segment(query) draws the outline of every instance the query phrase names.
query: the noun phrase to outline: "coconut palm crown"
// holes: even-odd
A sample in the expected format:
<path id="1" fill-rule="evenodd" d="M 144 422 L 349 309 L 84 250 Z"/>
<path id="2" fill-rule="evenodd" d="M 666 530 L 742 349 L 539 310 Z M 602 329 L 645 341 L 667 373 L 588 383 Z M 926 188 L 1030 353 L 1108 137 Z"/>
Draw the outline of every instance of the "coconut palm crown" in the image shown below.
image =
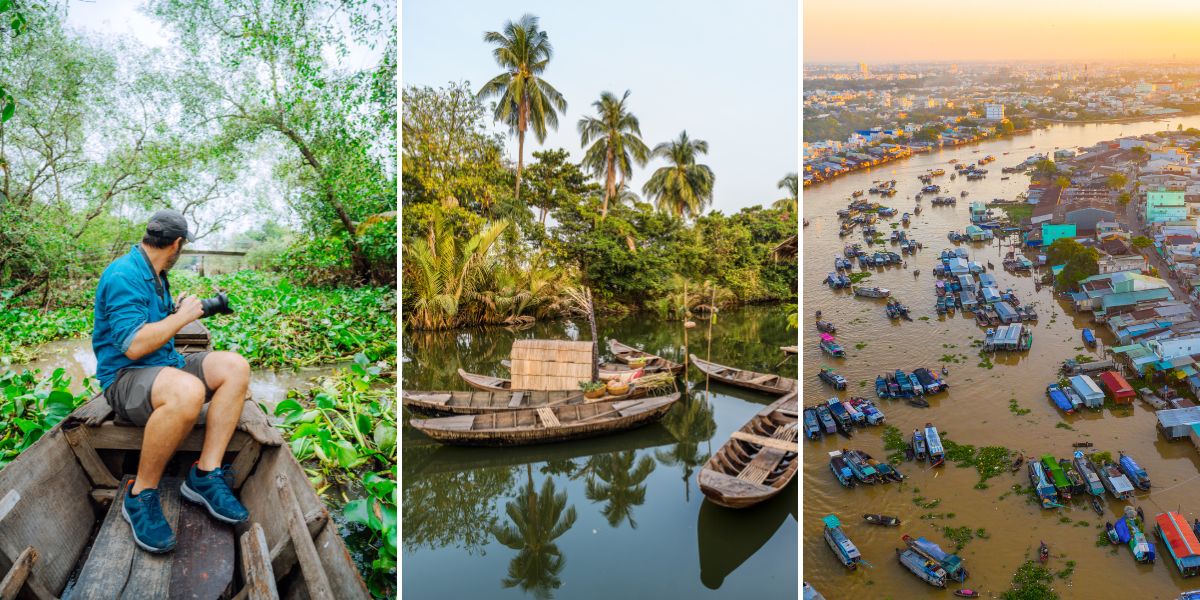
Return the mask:
<path id="1" fill-rule="evenodd" d="M 708 142 L 701 140 L 691 140 L 684 130 L 677 139 L 656 145 L 651 156 L 665 158 L 669 165 L 657 169 L 643 187 L 644 195 L 655 202 L 658 209 L 678 217 L 698 217 L 712 200 L 714 180 L 714 175 L 709 166 L 695 163 L 697 156 L 708 152 Z"/>
<path id="2" fill-rule="evenodd" d="M 609 202 L 617 198 L 620 185 L 631 176 L 633 164 L 644 165 L 649 157 L 650 151 L 641 138 L 640 124 L 637 118 L 627 110 L 626 101 L 631 93 L 627 90 L 619 100 L 612 92 L 603 92 L 599 100 L 592 102 L 598 115 L 583 117 L 578 121 L 578 130 L 581 136 L 581 145 L 586 148 L 582 166 L 598 178 L 603 178 L 605 182 L 604 194 L 601 214 L 602 218 L 606 217 Z"/>
<path id="3" fill-rule="evenodd" d="M 489 31 L 484 34 L 484 41 L 494 45 L 492 54 L 503 72 L 484 84 L 477 94 L 479 98 L 496 97 L 494 120 L 505 123 L 518 137 L 519 148 L 516 175 L 515 194 L 519 200 L 525 138 L 526 133 L 531 127 L 539 143 L 545 142 L 548 126 L 557 129 L 559 112 L 566 112 L 567 103 L 560 93 L 541 76 L 554 53 L 546 32 L 539 28 L 539 19 L 535 16 L 526 13 L 517 22 L 507 21 L 501 32 Z"/>

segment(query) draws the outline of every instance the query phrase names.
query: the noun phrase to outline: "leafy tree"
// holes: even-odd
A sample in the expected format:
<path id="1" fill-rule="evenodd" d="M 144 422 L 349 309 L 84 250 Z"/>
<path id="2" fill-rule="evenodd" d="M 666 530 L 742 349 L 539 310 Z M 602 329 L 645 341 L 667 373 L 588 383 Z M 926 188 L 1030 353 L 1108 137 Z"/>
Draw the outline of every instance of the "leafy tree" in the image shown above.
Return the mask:
<path id="1" fill-rule="evenodd" d="M 1048 159 L 1039 160 L 1035 165 L 1034 170 L 1035 175 L 1039 175 L 1048 178 L 1057 175 L 1058 169 L 1054 161 Z"/>
<path id="2" fill-rule="evenodd" d="M 581 195 L 588 192 L 589 185 L 583 172 L 573 163 L 569 162 L 569 154 L 563 148 L 532 153 L 535 161 L 527 170 L 527 184 L 530 189 L 528 194 L 529 204 L 536 207 L 540 211 L 539 220 L 544 226 L 547 215 L 555 208 L 566 203 L 578 202 Z"/>
<path id="3" fill-rule="evenodd" d="M 917 131 L 914 135 L 914 140 L 924 142 L 935 142 L 940 140 L 942 136 L 941 134 L 942 128 L 935 126 L 926 126 Z"/>
<path id="4" fill-rule="evenodd" d="M 475 298 L 492 268 L 492 261 L 489 253 L 496 240 L 507 226 L 506 222 L 493 223 L 463 243 L 443 230 L 440 221 L 435 219 L 431 224 L 428 237 L 411 240 L 405 245 L 405 296 L 412 300 L 408 303 L 408 321 L 411 326 L 422 329 L 440 329 L 454 327 L 464 322 L 464 303 Z"/>
<path id="5" fill-rule="evenodd" d="M 640 124 L 637 117 L 627 111 L 626 102 L 630 94 L 628 89 L 619 100 L 610 92 L 602 92 L 600 99 L 592 103 L 599 117 L 584 116 L 577 123 L 582 145 L 586 150 L 582 166 L 598 178 L 604 177 L 604 193 L 600 217 L 603 221 L 608 215 L 609 204 L 615 197 L 619 186 L 631 176 L 633 162 L 643 166 L 649 158 L 649 150 L 641 138 Z M 620 182 L 616 181 L 619 172 Z"/>
<path id="6" fill-rule="evenodd" d="M 1132 246 L 1139 249 L 1148 247 L 1152 246 L 1154 242 L 1150 238 L 1143 236 L 1136 236 L 1132 238 L 1131 243 Z"/>
<path id="7" fill-rule="evenodd" d="M 1115 190 L 1124 188 L 1127 183 L 1127 179 L 1125 175 L 1121 173 L 1111 173 L 1107 179 L 1107 186 Z"/>
<path id="8" fill-rule="evenodd" d="M 709 166 L 696 163 L 697 155 L 708 153 L 707 141 L 690 139 L 684 130 L 676 140 L 662 143 L 655 147 L 652 154 L 667 160 L 670 164 L 655 171 L 643 187 L 646 196 L 654 200 L 658 209 L 678 217 L 699 216 L 707 204 L 711 202 L 714 182 L 714 176 Z"/>
<path id="9" fill-rule="evenodd" d="M 1050 264 L 1055 265 L 1064 265 L 1063 269 L 1058 275 L 1058 283 L 1065 288 L 1072 287 L 1085 278 L 1098 273 L 1098 266 L 1099 252 L 1094 248 L 1086 247 L 1069 238 L 1063 238 L 1054 241 L 1047 250 L 1047 257 Z"/>
<path id="10" fill-rule="evenodd" d="M 502 122 L 517 134 L 519 146 L 515 183 L 515 196 L 519 201 L 524 160 L 523 152 L 526 132 L 531 126 L 539 143 L 544 143 L 548 126 L 557 129 L 559 112 L 566 112 L 567 102 L 552 85 L 541 77 L 552 57 L 553 51 L 547 33 L 539 28 L 539 18 L 526 13 L 517 22 L 507 21 L 502 32 L 491 31 L 484 34 L 484 41 L 494 45 L 493 55 L 498 65 L 505 71 L 483 85 L 478 94 L 480 98 L 496 97 L 493 114 L 496 121 Z"/>
<path id="11" fill-rule="evenodd" d="M 370 218 L 395 209 L 395 94 L 391 83 L 395 78 L 395 61 L 389 57 L 396 47 L 393 5 L 287 0 L 231 0 L 219 3 L 196 3 L 183 0 L 151 0 L 147 8 L 177 34 L 184 53 L 180 67 L 186 122 L 201 131 L 216 127 L 213 133 L 231 147 L 263 141 L 277 143 L 293 157 L 276 165 L 276 176 L 290 181 L 299 192 L 292 203 L 312 234 L 337 237 L 345 245 L 357 280 L 383 282 L 396 261 L 394 248 L 373 260 L 360 226 Z M 345 57 L 351 44 L 373 46 L 382 42 L 386 45 L 379 64 L 359 72 L 328 61 L 327 56 Z M 338 27 L 328 16 L 341 10 L 349 13 L 349 27 Z"/>
<path id="12" fill-rule="evenodd" d="M 1055 178 L 1055 185 L 1064 188 L 1071 186 L 1071 180 L 1069 177 L 1061 175 Z"/>
<path id="13" fill-rule="evenodd" d="M 1131 195 L 1128 191 L 1124 191 L 1119 194 L 1118 198 L 1118 202 L 1122 205 L 1128 204 L 1131 200 Z"/>
<path id="14" fill-rule="evenodd" d="M 799 183 L 797 173 L 789 173 L 777 183 L 777 188 L 785 190 L 788 194 L 785 198 L 778 200 L 772 204 L 773 208 L 783 210 L 789 214 L 796 213 L 799 195 Z"/>

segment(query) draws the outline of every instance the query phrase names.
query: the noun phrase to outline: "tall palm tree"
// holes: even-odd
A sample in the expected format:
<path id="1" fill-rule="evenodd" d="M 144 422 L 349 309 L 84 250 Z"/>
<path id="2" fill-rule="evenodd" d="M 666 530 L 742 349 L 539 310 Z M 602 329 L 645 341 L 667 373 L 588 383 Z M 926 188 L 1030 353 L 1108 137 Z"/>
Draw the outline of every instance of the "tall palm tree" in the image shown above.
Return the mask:
<path id="1" fill-rule="evenodd" d="M 587 149 L 582 164 L 598 178 L 604 177 L 605 185 L 601 218 L 606 217 L 609 202 L 617 197 L 619 184 L 631 176 L 633 162 L 643 166 L 649 158 L 649 149 L 641 138 L 640 125 L 637 117 L 627 111 L 626 101 L 630 93 L 628 89 L 620 99 L 610 92 L 603 92 L 599 100 L 592 102 L 599 116 L 581 118 L 578 123 L 578 130 L 581 136 L 581 145 Z"/>
<path id="2" fill-rule="evenodd" d="M 665 158 L 670 164 L 656 170 L 643 187 L 646 197 L 654 199 L 659 209 L 679 217 L 698 216 L 712 199 L 714 176 L 712 170 L 706 165 L 696 164 L 697 155 L 708 153 L 707 141 L 690 139 L 684 130 L 678 139 L 662 143 L 654 148 L 652 156 Z"/>
<path id="3" fill-rule="evenodd" d="M 483 85 L 478 94 L 479 98 L 498 97 L 494 111 L 494 120 L 506 123 L 518 136 L 519 148 L 515 190 L 516 197 L 519 201 L 523 164 L 523 154 L 526 131 L 532 127 L 539 144 L 545 141 L 548 126 L 558 129 L 558 112 L 566 112 L 567 103 L 560 93 L 541 77 L 553 53 L 547 33 L 539 29 L 539 18 L 526 13 L 517 22 L 507 21 L 502 32 L 491 31 L 484 34 L 484 41 L 494 45 L 493 55 L 497 63 L 504 71 Z"/>
<path id="4" fill-rule="evenodd" d="M 777 209 L 786 211 L 789 215 L 797 210 L 799 191 L 798 173 L 791 172 L 777 183 L 777 188 L 785 190 L 789 194 L 785 198 L 775 201 L 772 206 Z"/>

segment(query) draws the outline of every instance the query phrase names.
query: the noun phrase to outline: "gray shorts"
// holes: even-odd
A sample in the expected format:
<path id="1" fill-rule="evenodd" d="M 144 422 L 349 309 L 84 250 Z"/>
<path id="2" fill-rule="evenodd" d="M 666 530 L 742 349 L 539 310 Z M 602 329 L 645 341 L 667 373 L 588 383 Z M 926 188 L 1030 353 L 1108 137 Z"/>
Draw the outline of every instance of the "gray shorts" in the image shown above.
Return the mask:
<path id="1" fill-rule="evenodd" d="M 151 399 L 152 386 L 163 366 L 151 367 L 128 367 L 120 370 L 112 384 L 105 390 L 104 395 L 119 419 L 145 426 L 153 410 Z M 185 363 L 181 370 L 197 377 L 206 385 L 206 403 L 212 399 L 213 390 L 207 383 L 204 376 L 202 364 L 209 351 L 184 354 Z"/>

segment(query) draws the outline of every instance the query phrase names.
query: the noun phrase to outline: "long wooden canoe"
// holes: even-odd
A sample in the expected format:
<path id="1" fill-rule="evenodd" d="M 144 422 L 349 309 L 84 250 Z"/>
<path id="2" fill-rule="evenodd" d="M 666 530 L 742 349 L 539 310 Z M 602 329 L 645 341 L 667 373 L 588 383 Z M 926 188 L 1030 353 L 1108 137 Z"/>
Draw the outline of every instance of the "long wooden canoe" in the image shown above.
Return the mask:
<path id="1" fill-rule="evenodd" d="M 550 407 L 474 415 L 464 415 L 427 419 L 414 419 L 410 421 L 413 426 L 435 440 L 444 444 L 508 446 L 554 442 L 580 439 L 625 431 L 648 424 L 663 417 L 679 398 L 679 392 L 668 395 L 648 398 Z"/>
<path id="2" fill-rule="evenodd" d="M 798 466 L 797 394 L 792 392 L 766 407 L 747 422 L 710 458 L 697 475 L 699 487 L 707 498 L 718 505 L 730 508 L 745 508 L 762 502 L 775 496 L 794 479 Z"/>
<path id="3" fill-rule="evenodd" d="M 609 339 L 608 346 L 610 351 L 618 362 L 627 364 L 634 359 L 646 359 L 646 372 L 667 371 L 677 375 L 682 372 L 684 365 L 659 356 L 638 349 L 620 342 L 614 339 Z"/>
<path id="4" fill-rule="evenodd" d="M 771 374 L 765 374 L 726 366 L 700 359 L 693 354 L 690 355 L 691 361 L 699 370 L 718 381 L 732 385 L 739 386 L 779 395 L 783 395 L 797 391 L 797 380 Z"/>
<path id="5" fill-rule="evenodd" d="M 480 414 L 492 412 L 501 412 L 585 402 L 582 391 L 408 391 L 402 391 L 402 404 L 411 410 L 444 414 Z"/>
<path id="6" fill-rule="evenodd" d="M 481 391 L 513 393 L 512 384 L 510 379 L 489 376 L 470 373 L 460 368 L 457 373 L 467 384 Z M 630 386 L 630 391 L 625 395 L 619 397 L 613 396 L 606 396 L 597 400 L 633 399 L 645 396 L 649 392 L 644 388 L 639 388 L 635 383 Z M 561 390 L 565 392 L 575 393 L 579 390 Z"/>
<path id="7" fill-rule="evenodd" d="M 600 363 L 598 371 L 600 381 L 606 381 L 632 373 L 635 369 L 625 364 L 617 363 Z M 660 364 L 648 361 L 646 365 L 642 370 L 647 374 L 663 372 L 670 372 L 678 375 L 678 371 L 669 369 Z M 511 360 L 507 359 L 501 359 L 500 364 L 505 368 L 511 370 L 512 366 Z M 681 370 L 683 366 L 675 363 L 670 363 L 678 366 Z"/>
<path id="8" fill-rule="evenodd" d="M 200 452 L 206 431 L 200 422 L 182 443 L 159 484 L 164 513 L 179 540 L 173 552 L 154 556 L 137 548 L 121 511 L 126 484 L 135 472 L 144 432 L 142 427 L 117 423 L 105 397 L 99 394 L 76 410 L 0 471 L 0 574 L 6 583 L 14 581 L 20 597 L 90 599 L 135 598 L 346 598 L 367 600 L 371 597 L 328 511 L 282 437 L 255 403 L 248 398 L 225 457 L 232 465 L 233 488 L 251 515 L 248 523 L 234 527 L 216 522 L 203 508 L 181 500 L 178 483 Z M 186 345 L 201 348 L 211 347 L 191 339 Z"/>

